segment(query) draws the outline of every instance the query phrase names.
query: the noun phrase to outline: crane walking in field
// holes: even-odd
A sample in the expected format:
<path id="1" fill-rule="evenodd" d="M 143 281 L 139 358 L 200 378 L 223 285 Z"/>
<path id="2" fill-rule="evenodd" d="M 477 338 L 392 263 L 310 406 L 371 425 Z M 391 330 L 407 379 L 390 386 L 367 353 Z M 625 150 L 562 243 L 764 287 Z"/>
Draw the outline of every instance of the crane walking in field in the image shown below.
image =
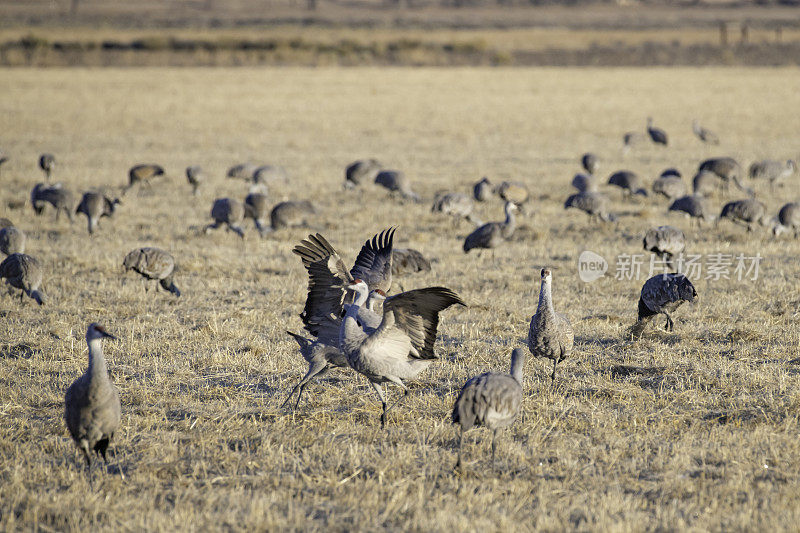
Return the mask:
<path id="1" fill-rule="evenodd" d="M 553 368 L 550 381 L 555 382 L 557 364 L 567 358 L 572 352 L 574 340 L 574 333 L 570 322 L 566 315 L 556 313 L 552 301 L 552 271 L 544 267 L 541 271 L 541 285 L 537 310 L 531 318 L 528 339 L 528 348 L 535 357 L 550 358 L 553 362 Z"/>
<path id="2" fill-rule="evenodd" d="M 91 465 L 90 452 L 95 452 L 107 463 L 106 451 L 120 425 L 121 415 L 121 407 L 117 388 L 109 378 L 102 348 L 102 338 L 117 339 L 98 324 L 92 322 L 87 330 L 86 336 L 89 352 L 88 368 L 84 374 L 70 385 L 65 394 L 65 419 L 68 430 L 78 449 L 82 452 L 87 465 Z"/>
<path id="3" fill-rule="evenodd" d="M 236 233 L 240 238 L 244 239 L 244 231 L 241 226 L 245 213 L 245 208 L 242 202 L 233 198 L 219 198 L 214 201 L 211 211 L 211 217 L 215 222 L 205 227 L 204 232 L 207 233 L 211 230 L 219 228 L 223 223 L 230 230 Z"/>
<path id="4" fill-rule="evenodd" d="M 100 218 L 105 217 L 112 217 L 116 210 L 116 206 L 121 203 L 119 199 L 112 199 L 99 192 L 86 192 L 83 196 L 76 210 L 76 214 L 82 213 L 87 217 L 88 231 L 90 235 L 93 234 L 99 223 Z"/>
<path id="5" fill-rule="evenodd" d="M 589 216 L 591 220 L 606 222 L 616 222 L 616 216 L 608 212 L 608 198 L 601 193 L 592 191 L 585 191 L 569 196 L 565 202 L 564 209 L 575 208 L 585 212 Z"/>
<path id="6" fill-rule="evenodd" d="M 65 188 L 59 183 L 50 186 L 43 183 L 37 183 L 32 190 L 30 198 L 32 206 L 36 215 L 40 215 L 43 213 L 47 203 L 51 204 L 55 209 L 55 220 L 58 221 L 61 212 L 65 212 L 71 223 L 73 220 L 74 200 L 74 196 L 71 191 Z"/>
<path id="7" fill-rule="evenodd" d="M 129 182 L 123 189 L 122 195 L 127 193 L 130 188 L 139 183 L 148 185 L 148 187 L 152 187 L 152 181 L 159 176 L 164 176 L 165 172 L 164 168 L 156 164 L 141 164 L 133 167 L 129 170 Z"/>
<path id="8" fill-rule="evenodd" d="M 466 237 L 463 246 L 464 253 L 468 253 L 471 249 L 491 249 L 495 248 L 502 242 L 511 238 L 516 228 L 516 219 L 514 214 L 518 207 L 513 202 L 507 201 L 504 208 L 506 217 L 504 222 L 491 222 L 484 224 L 476 229 Z"/>
<path id="9" fill-rule="evenodd" d="M 40 291 L 43 275 L 43 271 L 38 260 L 29 255 L 21 253 L 13 253 L 4 259 L 0 264 L 0 279 L 5 278 L 8 285 L 22 291 L 20 294 L 20 301 L 25 294 L 41 305 L 45 304 L 46 299 L 44 293 Z"/>
<path id="10" fill-rule="evenodd" d="M 468 195 L 463 193 L 452 192 L 450 193 L 441 193 L 436 195 L 431 210 L 433 212 L 439 212 L 453 217 L 453 222 L 457 225 L 461 219 L 466 219 L 475 226 L 479 226 L 483 223 L 474 215 L 473 208 L 473 201 Z"/>
<path id="11" fill-rule="evenodd" d="M 761 202 L 751 198 L 730 202 L 724 205 L 720 215 L 716 220 L 717 225 L 721 219 L 728 219 L 735 223 L 746 226 L 748 232 L 753 231 L 753 225 L 757 223 L 765 226 L 769 224 L 769 218 L 766 213 L 766 206 Z"/>
<path id="12" fill-rule="evenodd" d="M 186 173 L 187 181 L 192 188 L 192 192 L 195 197 L 198 193 L 198 190 L 201 185 L 206 179 L 206 174 L 200 166 L 190 166 L 186 168 Z"/>
<path id="13" fill-rule="evenodd" d="M 175 262 L 173 256 L 167 252 L 161 249 L 153 247 L 141 247 L 133 250 L 126 255 L 122 264 L 127 271 L 132 270 L 138 273 L 148 280 L 157 280 L 156 289 L 160 285 L 163 289 L 173 293 L 176 297 L 180 297 L 181 293 L 174 283 L 174 278 Z M 148 287 L 145 283 L 145 291 Z"/>
<path id="14" fill-rule="evenodd" d="M 452 422 L 460 426 L 456 469 L 462 468 L 462 449 L 464 432 L 476 426 L 483 426 L 492 431 L 492 466 L 494 466 L 495 458 L 497 431 L 512 426 L 517 419 L 522 401 L 522 387 L 525 357 L 524 349 L 517 348 L 512 351 L 510 374 L 489 372 L 469 379 L 461 390 L 452 410 Z"/>
<path id="15" fill-rule="evenodd" d="M 719 145 L 719 139 L 717 135 L 712 131 L 701 126 L 698 120 L 694 119 L 692 123 L 693 132 L 697 138 L 701 140 L 704 143 L 712 145 Z"/>
<path id="16" fill-rule="evenodd" d="M 45 153 L 40 156 L 38 163 L 41 170 L 45 173 L 46 179 L 48 181 L 50 180 L 52 172 L 55 166 L 56 162 L 55 157 L 51 154 Z"/>
<path id="17" fill-rule="evenodd" d="M 662 129 L 654 126 L 652 117 L 647 117 L 647 132 L 651 140 L 654 144 L 658 144 L 666 146 L 668 143 L 668 138 L 666 132 Z"/>
<path id="18" fill-rule="evenodd" d="M 642 289 L 638 305 L 638 319 L 632 330 L 635 336 L 640 336 L 646 325 L 658 314 L 664 314 L 667 320 L 664 330 L 671 332 L 674 328 L 674 322 L 671 315 L 684 301 L 693 302 L 697 297 L 697 293 L 691 281 L 682 273 L 670 273 L 668 274 L 659 274 L 652 277 L 645 282 Z"/>

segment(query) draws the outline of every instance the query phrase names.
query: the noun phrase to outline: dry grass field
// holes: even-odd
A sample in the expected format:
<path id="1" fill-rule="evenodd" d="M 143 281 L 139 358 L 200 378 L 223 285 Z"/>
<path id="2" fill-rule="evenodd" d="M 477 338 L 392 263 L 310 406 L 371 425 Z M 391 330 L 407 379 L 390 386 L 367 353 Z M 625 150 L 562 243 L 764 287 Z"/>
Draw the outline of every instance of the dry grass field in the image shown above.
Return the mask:
<path id="1" fill-rule="evenodd" d="M 44 262 L 47 306 L 0 296 L 0 530 L 279 530 L 579 530 L 610 531 L 793 530 L 800 521 L 800 313 L 798 241 L 731 225 L 697 231 L 657 198 L 627 200 L 609 189 L 619 224 L 595 228 L 582 213 L 561 208 L 582 152 L 592 150 L 602 158 L 602 175 L 627 167 L 651 179 L 671 165 L 690 177 L 701 158 L 728 153 L 746 164 L 758 158 L 797 158 L 800 72 L 795 69 L 201 69 L 3 70 L 0 75 L 0 147 L 12 160 L 0 170 L 0 216 L 7 216 L 28 234 L 28 252 Z M 230 232 L 202 233 L 214 197 L 246 195 L 247 184 L 222 177 L 228 166 L 247 160 L 284 165 L 292 186 L 270 190 L 273 200 L 309 198 L 320 208 L 316 225 L 350 262 L 365 239 L 389 225 L 398 225 L 396 246 L 417 248 L 435 260 L 432 272 L 397 279 L 396 290 L 443 284 L 459 293 L 470 305 L 443 313 L 436 363 L 413 385 L 407 403 L 391 413 L 385 432 L 379 428 L 380 404 L 364 378 L 344 369 L 312 385 L 296 413 L 278 407 L 306 368 L 286 330 L 299 331 L 307 276 L 291 249 L 310 229 L 283 230 L 262 240 L 249 224 L 244 242 Z M 507 370 L 511 349 L 523 343 L 538 296 L 540 266 L 554 265 L 554 305 L 572 319 L 577 347 L 551 387 L 548 361 L 527 361 L 523 419 L 501 435 L 496 471 L 489 470 L 489 431 L 468 433 L 465 474 L 454 475 L 456 432 L 449 422 L 451 405 L 464 380 L 487 370 Z M 637 281 L 613 279 L 613 257 L 640 252 L 644 229 L 665 222 L 686 230 L 690 252 L 763 255 L 758 281 L 696 280 L 699 302 L 678 309 L 674 334 L 652 326 L 638 342 L 626 337 L 646 273 Z M 65 388 L 86 369 L 85 329 L 96 320 L 120 338 L 105 344 L 110 373 L 120 389 L 123 415 L 109 474 L 88 475 L 65 429 L 62 413 Z M 431 213 L 429 201 L 438 189 L 466 191 L 480 176 L 525 181 L 534 196 L 515 238 L 492 253 L 463 255 L 460 244 L 470 229 Z M 83 216 L 73 224 L 34 214 L 25 198 L 42 177 L 35 160 L 46 150 L 58 157 L 55 178 L 78 193 L 98 186 L 117 195 L 133 163 L 158 162 L 169 172 L 157 187 L 127 193 L 118 212 L 90 239 Z M 371 156 L 410 175 L 425 204 L 405 203 L 372 186 L 346 192 L 342 186 L 345 164 Z M 132 247 L 161 246 L 176 255 L 181 297 L 145 291 L 140 277 L 122 273 L 122 258 Z M 622 159 L 621 134 L 643 127 L 648 114 L 672 136 L 668 149 L 643 144 Z M 577 278 L 576 257 L 587 248 L 612 261 L 611 275 L 588 285 Z M 781 191 L 757 190 L 771 212 L 800 195 L 796 174 Z M 212 177 L 198 197 L 192 197 L 182 171 L 190 163 L 204 166 Z M 723 138 L 718 148 L 704 147 L 690 132 L 695 117 Z M 502 204 L 497 200 L 478 206 L 483 220 L 499 220 Z"/>

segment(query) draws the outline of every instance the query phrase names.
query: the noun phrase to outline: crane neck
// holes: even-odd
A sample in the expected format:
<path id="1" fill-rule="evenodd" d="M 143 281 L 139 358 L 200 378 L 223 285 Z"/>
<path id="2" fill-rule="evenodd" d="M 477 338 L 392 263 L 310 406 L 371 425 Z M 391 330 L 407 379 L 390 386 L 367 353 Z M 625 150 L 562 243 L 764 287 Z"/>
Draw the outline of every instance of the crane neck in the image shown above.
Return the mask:
<path id="1" fill-rule="evenodd" d="M 538 306 L 538 310 L 542 310 L 545 309 L 550 312 L 554 312 L 552 301 L 551 286 L 551 278 L 546 278 L 542 280 L 540 291 Z"/>
<path id="2" fill-rule="evenodd" d="M 525 360 L 525 353 L 524 349 L 516 348 L 512 353 L 510 375 L 522 386 L 523 376 L 523 372 Z"/>
<path id="3" fill-rule="evenodd" d="M 87 340 L 89 352 L 89 361 L 88 374 L 93 377 L 98 376 L 103 377 L 107 376 L 107 369 L 102 347 L 102 341 L 99 337 L 91 340 Z"/>

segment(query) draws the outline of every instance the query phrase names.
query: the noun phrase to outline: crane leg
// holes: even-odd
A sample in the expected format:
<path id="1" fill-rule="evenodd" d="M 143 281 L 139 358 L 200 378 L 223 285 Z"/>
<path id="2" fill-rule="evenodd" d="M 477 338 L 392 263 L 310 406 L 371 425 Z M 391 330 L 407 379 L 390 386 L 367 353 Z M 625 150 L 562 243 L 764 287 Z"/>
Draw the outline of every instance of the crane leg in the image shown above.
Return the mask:
<path id="1" fill-rule="evenodd" d="M 458 444 L 457 461 L 455 466 L 455 470 L 459 470 L 462 469 L 462 455 L 463 435 L 464 431 L 462 426 L 460 429 Z"/>
<path id="2" fill-rule="evenodd" d="M 554 383 L 556 374 L 556 369 L 558 361 L 558 359 L 554 358 L 553 361 L 553 369 L 551 375 L 551 383 Z"/>
<path id="3" fill-rule="evenodd" d="M 492 469 L 494 469 L 495 461 L 496 447 L 496 443 L 497 429 L 493 430 L 493 431 L 491 447 L 492 454 L 491 461 Z"/>
<path id="4" fill-rule="evenodd" d="M 670 313 L 664 312 L 665 317 L 666 315 L 667 321 L 665 325 L 665 331 L 671 332 L 674 328 L 674 324 L 673 320 L 669 314 Z"/>
<path id="5" fill-rule="evenodd" d="M 371 381 L 371 384 L 378 395 L 380 400 L 382 404 L 381 425 L 382 430 L 385 426 L 386 420 L 387 404 L 385 396 L 380 384 Z"/>

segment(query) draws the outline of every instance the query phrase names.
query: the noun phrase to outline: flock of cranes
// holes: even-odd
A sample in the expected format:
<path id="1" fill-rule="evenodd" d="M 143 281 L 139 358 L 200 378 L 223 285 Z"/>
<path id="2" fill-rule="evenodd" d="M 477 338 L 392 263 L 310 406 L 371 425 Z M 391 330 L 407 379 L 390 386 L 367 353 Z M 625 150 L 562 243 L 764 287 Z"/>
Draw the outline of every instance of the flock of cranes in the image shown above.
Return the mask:
<path id="1" fill-rule="evenodd" d="M 388 423 L 388 415 L 410 392 L 405 382 L 414 380 L 439 359 L 435 350 L 440 316 L 451 307 L 468 305 L 458 294 L 443 286 L 432 286 L 391 294 L 394 276 L 431 269 L 430 261 L 415 249 L 394 249 L 394 226 L 366 240 L 351 269 L 322 233 L 312 233 L 293 248 L 308 275 L 307 297 L 300 317 L 307 336 L 289 331 L 309 368 L 283 401 L 282 408 L 294 398 L 297 410 L 308 384 L 334 368 L 350 368 L 368 381 L 381 403 L 380 426 Z M 642 176 L 628 170 L 613 171 L 604 185 L 621 188 L 624 202 L 655 194 L 669 200 L 668 210 L 682 212 L 696 220 L 729 220 L 753 230 L 756 224 L 771 226 L 775 235 L 800 232 L 800 203 L 786 204 L 771 218 L 764 203 L 755 199 L 755 189 L 744 185 L 741 165 L 729 156 L 701 161 L 690 188 L 679 171 L 667 168 L 649 187 Z M 120 394 L 108 375 L 101 341 L 116 338 L 95 322 L 86 331 L 89 357 L 87 371 L 70 386 L 65 395 L 65 421 L 74 442 L 89 465 L 93 451 L 106 460 L 106 452 L 121 422 Z M 504 181 L 496 186 L 485 176 L 467 192 L 439 191 L 430 210 L 452 218 L 454 226 L 465 220 L 475 228 L 463 239 L 463 252 L 496 248 L 513 237 L 517 226 L 517 213 L 524 213 L 531 194 L 524 182 Z M 252 186 L 244 200 L 228 197 L 214 199 L 205 232 L 224 227 L 244 239 L 246 218 L 250 218 L 261 237 L 286 227 L 308 227 L 318 212 L 309 200 L 282 201 L 271 208 L 267 191 L 271 184 L 288 182 L 286 171 L 279 166 L 243 164 L 228 169 L 227 177 L 252 180 Z M 510 373 L 489 372 L 466 381 L 453 406 L 451 421 L 460 427 L 457 467 L 461 467 L 463 432 L 480 425 L 493 431 L 491 450 L 494 464 L 497 432 L 514 424 L 522 406 L 525 349 L 512 350 Z M 574 334 L 569 317 L 556 311 L 553 302 L 553 268 L 542 267 L 537 308 L 529 323 L 527 349 L 534 357 L 552 360 L 551 382 L 555 382 L 558 364 L 573 354 Z M 112 217 L 122 201 L 103 192 L 87 191 L 76 204 L 74 194 L 60 183 L 50 184 L 57 158 L 45 153 L 38 160 L 47 182 L 37 183 L 30 194 L 30 204 L 38 216 L 51 204 L 57 220 L 62 211 L 71 221 L 77 212 L 87 216 L 89 235 L 98 231 L 101 217 Z M 26 235 L 8 219 L 0 219 L 0 252 L 7 257 L 0 264 L 0 279 L 42 305 L 48 300 L 41 289 L 43 274 L 39 260 L 25 253 Z M 676 272 L 651 277 L 642 286 L 633 333 L 637 336 L 659 313 L 666 317 L 665 331 L 674 330 L 673 312 L 684 302 L 694 302 L 698 295 L 690 279 Z M 598 176 L 601 159 L 588 152 L 579 159 L 584 171 L 575 175 L 570 185 L 578 191 L 565 199 L 564 208 L 580 209 L 600 224 L 617 222 Z M 345 168 L 344 188 L 353 190 L 371 182 L 412 204 L 422 202 L 404 172 L 386 168 L 375 159 L 358 160 Z M 176 260 L 171 254 L 154 246 L 132 249 L 122 260 L 123 268 L 143 276 L 146 291 L 150 282 L 179 298 L 181 293 L 175 283 Z M 683 230 L 663 224 L 646 230 L 642 247 L 672 265 L 688 244 Z M 749 178 L 777 187 L 796 171 L 795 163 L 766 160 L 751 164 Z M 132 166 L 122 196 L 135 187 L 149 187 L 167 172 L 157 163 Z M 483 223 L 476 215 L 474 202 L 486 202 L 496 197 L 503 201 L 504 220 Z M 708 197 L 729 191 L 732 184 L 748 198 L 727 202 L 716 217 L 708 206 Z M 209 179 L 201 166 L 188 166 L 185 175 L 194 196 Z M 654 144 L 668 145 L 668 135 L 648 118 L 646 134 Z M 716 146 L 719 137 L 695 121 L 692 130 L 701 141 Z M 630 132 L 623 137 L 625 152 L 646 137 L 640 132 Z M 393 383 L 403 394 L 390 404 L 386 387 Z"/>

